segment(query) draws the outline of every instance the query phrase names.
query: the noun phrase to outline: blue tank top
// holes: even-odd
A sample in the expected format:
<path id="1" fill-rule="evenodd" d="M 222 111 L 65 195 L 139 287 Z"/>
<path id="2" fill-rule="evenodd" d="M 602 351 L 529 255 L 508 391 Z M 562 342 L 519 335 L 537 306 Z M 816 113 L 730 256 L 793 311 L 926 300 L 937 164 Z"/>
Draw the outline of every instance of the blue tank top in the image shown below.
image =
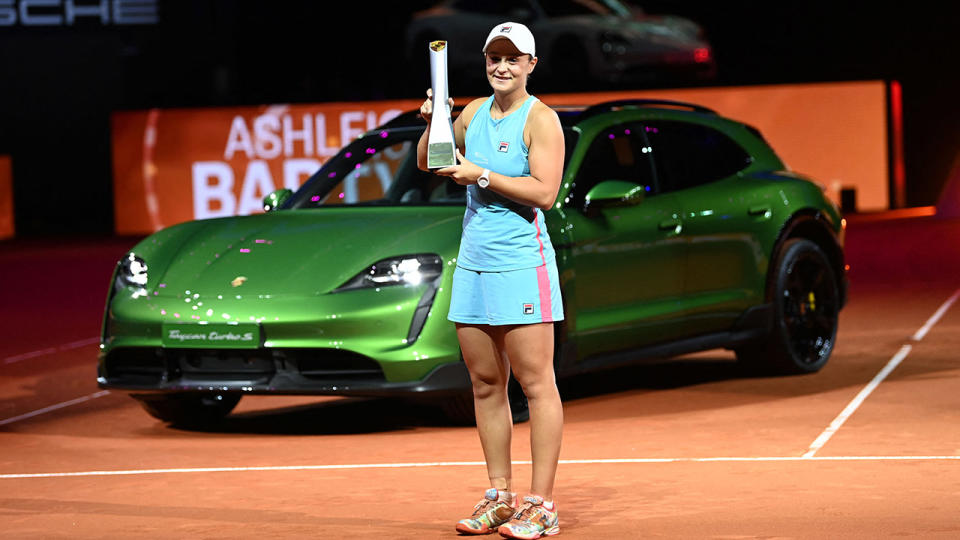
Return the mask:
<path id="1" fill-rule="evenodd" d="M 457 265 L 468 270 L 483 271 L 504 271 L 538 267 L 553 259 L 555 254 L 546 229 L 543 212 L 538 209 L 517 203 L 489 189 L 480 188 L 474 184 L 467 187 L 467 201 Z M 491 118 L 490 109 L 494 99 L 492 95 L 480 107 L 471 120 L 465 136 L 466 158 L 479 166 L 509 177 L 529 176 L 528 149 L 523 140 L 523 131 L 531 106 L 538 100 L 531 95 L 518 110 L 498 120 Z"/>

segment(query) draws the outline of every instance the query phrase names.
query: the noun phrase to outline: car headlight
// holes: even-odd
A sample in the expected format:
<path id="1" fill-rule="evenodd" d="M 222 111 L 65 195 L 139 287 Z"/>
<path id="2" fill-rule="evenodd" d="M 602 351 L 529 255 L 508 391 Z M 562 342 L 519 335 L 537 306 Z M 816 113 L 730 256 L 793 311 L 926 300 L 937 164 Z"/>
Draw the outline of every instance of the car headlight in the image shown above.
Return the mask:
<path id="1" fill-rule="evenodd" d="M 115 286 L 118 290 L 127 287 L 136 287 L 143 290 L 148 280 L 148 268 L 146 262 L 140 257 L 131 252 L 125 258 L 120 261 L 120 267 L 117 274 Z"/>
<path id="2" fill-rule="evenodd" d="M 430 281 L 441 275 L 443 266 L 441 258 L 434 254 L 418 254 L 384 259 L 375 263 L 332 292 L 338 292 L 355 289 L 380 287 L 396 285 L 406 285 L 411 286 Z"/>

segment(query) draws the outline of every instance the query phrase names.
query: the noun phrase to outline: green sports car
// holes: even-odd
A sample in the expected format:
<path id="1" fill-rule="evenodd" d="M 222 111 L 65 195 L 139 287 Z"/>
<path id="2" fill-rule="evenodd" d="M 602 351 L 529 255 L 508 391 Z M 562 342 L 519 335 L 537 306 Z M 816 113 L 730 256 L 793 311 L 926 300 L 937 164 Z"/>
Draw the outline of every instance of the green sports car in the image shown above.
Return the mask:
<path id="1" fill-rule="evenodd" d="M 265 214 L 193 221 L 167 228 L 138 243 L 117 265 L 107 301 L 98 371 L 100 387 L 128 391 L 155 417 L 175 423 L 204 423 L 228 414 L 244 394 L 315 394 L 361 396 L 405 396 L 437 401 L 454 419 L 472 419 L 469 377 L 460 355 L 454 327 L 446 318 L 464 211 L 464 187 L 416 167 L 416 145 L 425 123 L 410 112 L 357 139 L 332 158 L 297 191 L 279 190 L 264 198 Z M 756 129 L 695 105 L 657 100 L 632 100 L 557 109 L 566 137 L 566 169 L 555 206 L 545 216 L 556 251 L 566 318 L 557 324 L 555 367 L 559 376 L 712 348 L 729 348 L 750 369 L 783 373 L 816 372 L 830 357 L 847 288 L 843 250 L 844 220 L 818 184 L 788 170 Z M 522 392 L 513 390 L 516 419 L 525 416 Z"/>

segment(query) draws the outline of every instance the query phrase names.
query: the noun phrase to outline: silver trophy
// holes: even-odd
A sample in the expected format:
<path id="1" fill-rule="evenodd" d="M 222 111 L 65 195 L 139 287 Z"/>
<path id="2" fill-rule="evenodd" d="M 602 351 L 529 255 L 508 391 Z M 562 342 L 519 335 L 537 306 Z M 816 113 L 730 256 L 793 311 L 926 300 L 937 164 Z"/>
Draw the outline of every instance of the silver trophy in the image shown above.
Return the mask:
<path id="1" fill-rule="evenodd" d="M 451 117 L 451 112 L 448 102 L 449 96 L 447 70 L 447 41 L 434 41 L 429 44 L 432 88 L 432 115 L 428 140 L 427 166 L 431 169 L 441 168 L 456 165 L 455 140 Z"/>

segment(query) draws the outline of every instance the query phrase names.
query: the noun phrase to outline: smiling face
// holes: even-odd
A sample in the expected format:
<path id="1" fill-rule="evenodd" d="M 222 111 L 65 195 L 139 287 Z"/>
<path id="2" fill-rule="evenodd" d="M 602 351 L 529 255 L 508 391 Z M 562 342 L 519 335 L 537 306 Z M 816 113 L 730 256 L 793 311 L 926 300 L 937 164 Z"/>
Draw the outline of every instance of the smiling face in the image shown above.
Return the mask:
<path id="1" fill-rule="evenodd" d="M 533 70 L 537 62 L 537 58 L 525 53 L 520 52 L 509 39 L 497 39 L 490 43 L 485 52 L 487 79 L 494 91 L 508 93 L 520 89 L 525 88 L 528 76 Z"/>

